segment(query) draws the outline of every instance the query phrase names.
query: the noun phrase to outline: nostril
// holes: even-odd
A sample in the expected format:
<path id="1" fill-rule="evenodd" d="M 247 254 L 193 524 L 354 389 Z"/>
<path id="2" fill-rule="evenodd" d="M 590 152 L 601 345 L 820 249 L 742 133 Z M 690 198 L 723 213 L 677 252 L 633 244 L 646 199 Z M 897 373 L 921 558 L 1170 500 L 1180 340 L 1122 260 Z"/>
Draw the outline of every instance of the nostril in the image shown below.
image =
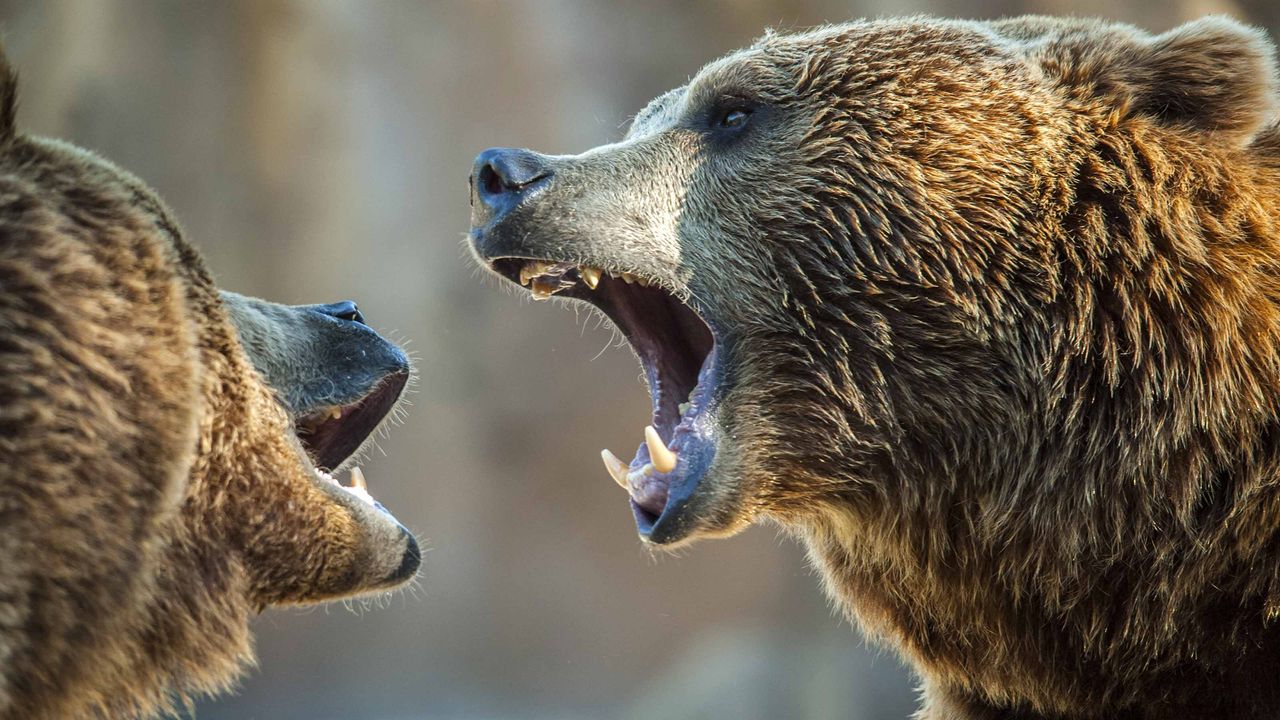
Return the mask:
<path id="1" fill-rule="evenodd" d="M 331 314 L 334 317 L 338 319 L 362 324 L 366 324 L 365 319 L 358 307 L 353 301 L 343 301 L 334 305 Z"/>
<path id="2" fill-rule="evenodd" d="M 488 163 L 483 166 L 479 171 L 478 180 L 480 186 L 485 193 L 492 195 L 497 195 L 503 193 L 507 188 L 502 178 L 492 164 Z"/>
<path id="3" fill-rule="evenodd" d="M 491 148 L 477 156 L 471 180 L 473 199 L 481 201 L 489 208 L 496 207 L 495 203 L 508 209 L 511 203 L 521 198 L 537 184 L 541 184 L 553 175 L 553 170 L 547 158 L 531 151 L 506 148 Z"/>

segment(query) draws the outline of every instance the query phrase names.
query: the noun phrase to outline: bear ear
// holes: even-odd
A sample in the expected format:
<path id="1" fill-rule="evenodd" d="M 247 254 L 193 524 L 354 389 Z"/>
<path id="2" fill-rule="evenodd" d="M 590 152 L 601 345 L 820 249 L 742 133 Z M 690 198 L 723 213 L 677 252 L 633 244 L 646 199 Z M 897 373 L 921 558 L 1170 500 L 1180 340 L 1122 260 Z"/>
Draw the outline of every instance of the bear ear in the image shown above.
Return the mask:
<path id="1" fill-rule="evenodd" d="M 1083 84 L 1127 114 L 1148 116 L 1167 126 L 1191 129 L 1232 145 L 1244 146 L 1276 117 L 1279 91 L 1274 47 L 1263 31 L 1242 24 L 1226 16 L 1209 16 L 1183 25 L 1161 35 L 1152 36 L 1127 26 L 1075 21 L 1056 26 L 1042 25 L 1040 38 L 1026 26 L 1009 35 L 1031 41 L 1045 71 L 1071 84 Z"/>
<path id="2" fill-rule="evenodd" d="M 1183 25 L 1153 39 L 1135 56 L 1133 65 L 1123 72 L 1132 92 L 1133 109 L 1168 124 L 1187 126 L 1239 145 L 1247 144 L 1262 128 L 1270 124 L 1277 110 L 1277 81 L 1274 48 L 1263 31 L 1243 25 L 1225 16 L 1211 16 Z"/>

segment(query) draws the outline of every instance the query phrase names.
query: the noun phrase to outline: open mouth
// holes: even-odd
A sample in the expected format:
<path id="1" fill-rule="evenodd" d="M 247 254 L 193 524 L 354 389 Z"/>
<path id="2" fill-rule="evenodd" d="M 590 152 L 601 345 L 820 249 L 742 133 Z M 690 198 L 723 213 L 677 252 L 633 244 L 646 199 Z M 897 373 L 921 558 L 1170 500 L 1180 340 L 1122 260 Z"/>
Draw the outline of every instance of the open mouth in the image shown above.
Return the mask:
<path id="1" fill-rule="evenodd" d="M 493 260 L 491 268 L 508 279 L 528 288 L 536 300 L 559 296 L 586 301 L 601 310 L 624 335 L 642 364 L 652 403 L 652 424 L 644 429 L 644 439 L 630 463 L 625 463 L 608 450 L 602 452 L 604 464 L 615 481 L 628 491 L 640 535 L 657 544 L 679 541 L 694 530 L 691 503 L 699 482 L 711 465 L 715 451 L 715 407 L 722 375 L 715 331 L 695 309 L 653 279 L 628 272 L 610 272 L 590 265 L 528 258 L 506 257 Z"/>
<path id="2" fill-rule="evenodd" d="M 342 485 L 331 475 L 363 447 L 378 427 L 383 423 L 403 393 L 409 378 L 409 372 L 395 372 L 385 377 L 364 396 L 348 404 L 331 406 L 313 410 L 295 418 L 295 430 L 304 450 L 314 465 L 316 474 L 320 480 L 337 486 L 385 512 L 387 511 L 369 495 L 362 471 L 357 467 L 351 467 L 351 486 Z"/>

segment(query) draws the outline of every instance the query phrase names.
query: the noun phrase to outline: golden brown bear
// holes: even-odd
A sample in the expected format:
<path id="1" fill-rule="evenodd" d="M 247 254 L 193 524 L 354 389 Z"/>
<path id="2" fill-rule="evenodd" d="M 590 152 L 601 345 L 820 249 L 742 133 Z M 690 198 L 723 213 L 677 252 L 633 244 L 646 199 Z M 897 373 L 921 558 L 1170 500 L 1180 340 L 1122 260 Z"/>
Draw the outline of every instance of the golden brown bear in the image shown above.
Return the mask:
<path id="1" fill-rule="evenodd" d="M 626 335 L 645 369 L 653 399 L 653 425 L 630 464 L 605 453 L 607 468 L 627 490 L 642 537 L 659 547 L 732 532 L 769 518 L 802 538 L 840 608 L 908 657 L 925 682 L 924 718 L 1280 718 L 1280 145 L 1275 54 L 1265 35 L 1225 18 L 1207 18 L 1156 36 L 1120 24 L 1033 17 L 995 22 L 891 19 L 772 36 L 712 64 L 641 112 L 623 140 L 571 157 L 495 148 L 478 157 L 472 177 L 472 244 L 483 265 L 542 296 L 590 302 Z"/>
<path id="2" fill-rule="evenodd" d="M 90 153 L 62 142 L 26 136 L 14 130 L 15 77 L 0 60 L 0 719 L 27 720 L 148 715 L 225 686 L 251 661 L 248 620 L 266 606 L 312 602 L 393 588 L 413 576 L 421 559 L 415 539 L 364 490 L 357 470 L 348 489 L 332 478 L 397 403 L 411 371 L 404 354 L 367 327 L 353 303 L 290 308 L 217 291 L 197 254 L 159 198 L 140 181 Z"/>

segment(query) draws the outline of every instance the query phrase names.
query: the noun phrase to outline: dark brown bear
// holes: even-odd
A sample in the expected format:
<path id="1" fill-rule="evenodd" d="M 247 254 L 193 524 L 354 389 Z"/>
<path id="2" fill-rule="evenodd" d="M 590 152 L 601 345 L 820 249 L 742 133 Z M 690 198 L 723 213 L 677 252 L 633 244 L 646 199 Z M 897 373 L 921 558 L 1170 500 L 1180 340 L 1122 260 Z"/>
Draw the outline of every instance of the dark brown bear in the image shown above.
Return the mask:
<path id="1" fill-rule="evenodd" d="M 496 148 L 478 157 L 473 176 L 473 247 L 485 266 L 545 297 L 557 294 L 599 307 L 627 336 L 644 366 L 654 401 L 653 429 L 629 466 L 606 453 L 609 470 L 629 491 L 642 538 L 661 547 L 734 531 L 771 518 L 804 539 L 833 599 L 866 630 L 902 651 L 924 679 L 924 718 L 1280 718 L 1280 140 L 1275 53 L 1263 34 L 1224 18 L 1207 18 L 1157 36 L 1118 24 L 1034 17 L 989 23 L 916 18 L 855 23 L 762 40 L 715 63 L 644 109 L 623 141 L 571 157 Z"/>
<path id="2" fill-rule="evenodd" d="M 410 579 L 421 558 L 414 538 L 360 487 L 341 487 L 327 472 L 349 467 L 351 457 L 399 400 L 410 372 L 405 354 L 367 327 L 352 302 L 289 308 L 216 290 L 200 258 L 156 195 L 140 181 L 94 155 L 64 143 L 23 135 L 14 129 L 15 80 L 0 58 L 0 720 L 128 719 L 189 703 L 193 695 L 225 688 L 252 660 L 248 624 L 252 615 L 270 605 L 306 603 L 389 589 Z"/>

